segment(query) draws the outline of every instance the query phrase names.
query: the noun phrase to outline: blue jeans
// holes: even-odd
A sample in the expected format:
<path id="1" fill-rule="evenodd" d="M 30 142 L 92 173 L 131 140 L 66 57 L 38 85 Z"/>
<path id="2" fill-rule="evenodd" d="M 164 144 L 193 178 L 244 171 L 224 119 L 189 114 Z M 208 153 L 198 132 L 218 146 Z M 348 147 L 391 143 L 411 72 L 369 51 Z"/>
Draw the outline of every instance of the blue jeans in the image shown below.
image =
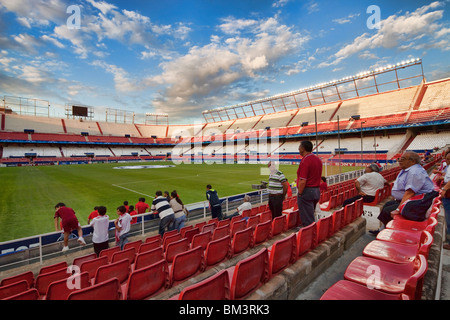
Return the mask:
<path id="1" fill-rule="evenodd" d="M 446 237 L 449 244 L 450 244 L 450 198 L 442 198 L 442 204 L 444 208 L 445 212 L 446 230 Z"/>
<path id="2" fill-rule="evenodd" d="M 182 227 L 183 229 L 186 220 L 186 216 L 184 213 L 184 215 L 178 218 L 175 218 L 174 223 L 174 228 L 172 229 L 177 229 L 179 232 Z"/>
<path id="3" fill-rule="evenodd" d="M 320 188 L 312 188 L 306 187 L 308 188 L 304 188 L 303 193 L 297 197 L 298 204 L 298 208 L 301 222 L 303 227 L 305 227 L 315 222 L 315 208 L 320 199 Z"/>
<path id="4" fill-rule="evenodd" d="M 174 220 L 174 214 L 171 214 L 165 217 L 160 220 L 159 230 L 159 234 L 162 236 L 165 232 L 167 227 L 168 231 L 172 230 L 172 228 Z"/>

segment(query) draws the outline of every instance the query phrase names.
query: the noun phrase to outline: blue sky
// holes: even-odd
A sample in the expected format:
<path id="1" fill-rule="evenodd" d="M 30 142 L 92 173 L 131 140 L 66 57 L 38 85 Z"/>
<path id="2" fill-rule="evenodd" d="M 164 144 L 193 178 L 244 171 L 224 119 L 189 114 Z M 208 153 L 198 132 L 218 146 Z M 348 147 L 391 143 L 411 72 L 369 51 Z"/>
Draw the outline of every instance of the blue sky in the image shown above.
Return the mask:
<path id="1" fill-rule="evenodd" d="M 450 1 L 375 1 L 217 0 L 163 0 L 121 0 L 0 0 L 0 94 L 49 100 L 51 107 L 50 116 L 64 116 L 65 103 L 91 105 L 96 119 L 105 120 L 105 108 L 125 110 L 136 113 L 137 122 L 146 113 L 168 113 L 170 123 L 191 123 L 202 120 L 202 111 L 232 105 L 291 91 L 413 58 L 421 58 L 427 81 L 450 77 Z M 80 28 L 68 29 L 68 20 L 73 15 L 66 10 L 72 4 L 80 9 Z M 374 12 L 366 9 L 375 4 L 380 10 L 380 28 L 370 28 Z"/>

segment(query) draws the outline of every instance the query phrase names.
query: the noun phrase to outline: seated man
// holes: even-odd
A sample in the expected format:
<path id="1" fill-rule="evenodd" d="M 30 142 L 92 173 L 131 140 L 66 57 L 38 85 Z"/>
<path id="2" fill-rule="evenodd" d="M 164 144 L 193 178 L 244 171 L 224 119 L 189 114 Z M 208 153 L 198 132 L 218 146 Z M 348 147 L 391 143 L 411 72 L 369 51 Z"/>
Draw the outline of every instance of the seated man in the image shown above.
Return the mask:
<path id="1" fill-rule="evenodd" d="M 400 213 L 399 206 L 403 205 L 408 200 L 417 195 L 424 195 L 431 207 L 433 198 L 438 194 L 434 189 L 434 185 L 424 168 L 420 164 L 420 156 L 414 152 L 406 152 L 398 159 L 401 169 L 402 169 L 398 175 L 391 192 L 394 200 L 386 203 L 382 209 L 378 218 L 383 223 L 384 227 L 388 222 L 392 220 L 395 215 Z M 425 219 L 425 216 L 427 209 L 422 210 L 423 220 Z M 380 230 L 376 230 L 374 231 L 369 231 L 373 234 L 377 234 Z M 409 218 L 403 214 L 402 214 L 405 218 Z M 419 205 L 419 201 L 417 203 L 417 208 Z M 422 199 L 420 205 L 422 205 Z"/>
<path id="2" fill-rule="evenodd" d="M 343 207 L 353 202 L 362 198 L 364 203 L 369 203 L 375 200 L 377 190 L 383 188 L 386 183 L 387 183 L 383 176 L 379 172 L 379 168 L 376 164 L 372 164 L 365 168 L 365 174 L 355 180 L 355 186 L 358 191 L 358 195 L 354 197 L 348 199 L 343 202 Z"/>
<path id="3" fill-rule="evenodd" d="M 247 210 L 251 210 L 252 209 L 252 205 L 250 201 L 250 196 L 246 195 L 244 197 L 244 202 L 239 206 L 238 207 L 236 211 L 230 215 L 225 215 L 223 219 L 230 219 L 233 217 L 237 216 L 242 215 L 243 212 Z"/>

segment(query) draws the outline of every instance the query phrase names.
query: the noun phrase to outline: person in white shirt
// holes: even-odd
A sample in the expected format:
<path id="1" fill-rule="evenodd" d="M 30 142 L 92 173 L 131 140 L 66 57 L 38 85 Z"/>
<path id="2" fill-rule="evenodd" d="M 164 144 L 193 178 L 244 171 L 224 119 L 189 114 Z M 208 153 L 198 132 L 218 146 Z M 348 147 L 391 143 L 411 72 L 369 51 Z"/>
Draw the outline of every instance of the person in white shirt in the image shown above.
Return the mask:
<path id="1" fill-rule="evenodd" d="M 117 209 L 117 214 L 120 216 L 114 221 L 116 230 L 115 234 L 116 240 L 117 245 L 120 246 L 121 250 L 123 250 L 125 244 L 128 243 L 128 233 L 130 229 L 132 217 L 126 212 L 126 210 L 125 206 L 119 206 Z"/>
<path id="2" fill-rule="evenodd" d="M 250 201 L 250 196 L 246 195 L 244 197 L 244 201 L 237 209 L 234 213 L 228 216 L 227 214 L 224 218 L 225 219 L 231 219 L 232 217 L 242 215 L 242 213 L 246 210 L 250 210 L 252 209 L 252 205 Z"/>
<path id="3" fill-rule="evenodd" d="M 362 198 L 364 203 L 369 203 L 375 200 L 377 190 L 383 188 L 387 182 L 383 176 L 379 172 L 379 167 L 374 163 L 365 168 L 365 174 L 355 180 L 355 186 L 358 192 L 357 196 L 344 200 L 343 207 L 353 202 Z"/>
<path id="4" fill-rule="evenodd" d="M 105 214 L 107 210 L 105 206 L 101 206 L 97 208 L 99 215 L 93 219 L 91 221 L 89 225 L 93 227 L 93 233 L 92 240 L 95 252 L 98 258 L 101 251 L 109 247 L 108 243 L 109 235 L 108 231 L 109 229 L 109 216 Z"/>

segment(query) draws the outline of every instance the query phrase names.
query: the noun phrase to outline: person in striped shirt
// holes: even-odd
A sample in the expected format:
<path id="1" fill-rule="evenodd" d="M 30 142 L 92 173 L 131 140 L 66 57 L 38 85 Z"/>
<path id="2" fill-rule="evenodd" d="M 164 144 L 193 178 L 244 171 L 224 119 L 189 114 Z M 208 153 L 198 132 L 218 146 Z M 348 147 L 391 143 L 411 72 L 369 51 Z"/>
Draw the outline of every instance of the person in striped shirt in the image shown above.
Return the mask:
<path id="1" fill-rule="evenodd" d="M 272 219 L 282 215 L 283 202 L 287 193 L 288 189 L 288 183 L 286 178 L 284 174 L 279 170 L 277 168 L 276 164 L 272 162 L 269 162 L 268 165 L 270 171 L 268 187 L 269 199 L 269 207 L 272 213 Z"/>
<path id="2" fill-rule="evenodd" d="M 162 236 L 165 232 L 167 228 L 169 232 L 173 228 L 173 224 L 175 219 L 174 216 L 174 212 L 172 208 L 167 200 L 163 195 L 162 191 L 157 190 L 155 195 L 156 196 L 152 203 L 151 210 L 156 211 L 159 215 L 160 221 L 159 230 L 159 234 Z"/>

